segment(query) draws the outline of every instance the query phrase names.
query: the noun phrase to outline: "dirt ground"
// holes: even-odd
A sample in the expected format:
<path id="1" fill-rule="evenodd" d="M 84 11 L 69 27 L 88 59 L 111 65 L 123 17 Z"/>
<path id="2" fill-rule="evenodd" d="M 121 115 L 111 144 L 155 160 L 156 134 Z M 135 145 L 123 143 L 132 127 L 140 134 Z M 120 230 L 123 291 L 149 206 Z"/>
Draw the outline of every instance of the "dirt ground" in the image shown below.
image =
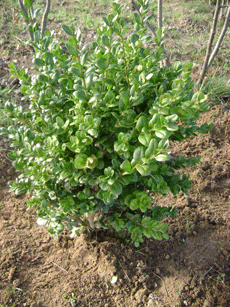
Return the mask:
<path id="1" fill-rule="evenodd" d="M 16 196 L 12 193 L 8 193 L 8 182 L 17 176 L 7 155 L 10 145 L 5 137 L 0 138 L 0 177 L 0 307 L 70 307 L 137 307 L 226 307 L 230 306 L 230 143 L 230 104 L 229 97 L 224 97 L 225 101 L 213 104 L 209 110 L 201 116 L 200 123 L 213 122 L 214 128 L 208 135 L 199 135 L 170 149 L 174 155 L 197 156 L 201 155 L 203 163 L 195 167 L 190 167 L 185 171 L 191 175 L 192 187 L 188 196 L 181 194 L 174 196 L 170 194 L 166 197 L 156 196 L 153 200 L 156 204 L 174 206 L 178 208 L 178 216 L 175 220 L 165 219 L 169 226 L 169 240 L 158 241 L 147 240 L 137 249 L 126 240 L 117 238 L 113 233 L 99 232 L 71 239 L 69 234 L 65 233 L 57 238 L 51 237 L 47 231 L 36 223 L 36 213 L 32 210 L 26 211 L 25 196 Z M 31 50 L 24 47 L 16 50 L 3 59 L 6 64 L 16 57 L 21 67 L 27 61 Z M 0 69 L 0 78 L 8 72 L 2 62 Z M 6 48 L 0 44 L 0 51 Z"/>
<path id="2" fill-rule="evenodd" d="M 188 196 L 181 194 L 177 196 L 157 197 L 153 201 L 160 205 L 173 205 L 179 209 L 178 217 L 173 220 L 164 219 L 169 223 L 170 239 L 162 241 L 146 240 L 139 248 L 109 233 L 103 232 L 72 238 L 66 233 L 57 238 L 50 236 L 45 229 L 36 224 L 36 214 L 32 211 L 26 211 L 25 197 L 9 194 L 7 182 L 15 177 L 15 173 L 4 151 L 0 156 L 0 182 L 1 186 L 0 205 L 0 300 L 3 307 L 21 306 L 42 307 L 86 306 L 123 307 L 128 306 L 153 307 L 157 306 L 166 307 L 180 306 L 209 307 L 215 306 L 222 307 L 230 307 L 230 195 L 229 191 L 230 183 L 230 125 L 229 108 L 221 104 L 212 107 L 201 118 L 200 123 L 212 121 L 215 129 L 207 135 L 197 136 L 184 143 L 175 145 L 172 149 L 174 155 L 183 154 L 187 156 L 202 156 L 203 164 L 185 170 L 190 173 L 193 186 Z M 1 138 L 0 147 L 7 148 L 7 139 Z M 117 276 L 117 282 L 111 283 L 112 276 Z"/>

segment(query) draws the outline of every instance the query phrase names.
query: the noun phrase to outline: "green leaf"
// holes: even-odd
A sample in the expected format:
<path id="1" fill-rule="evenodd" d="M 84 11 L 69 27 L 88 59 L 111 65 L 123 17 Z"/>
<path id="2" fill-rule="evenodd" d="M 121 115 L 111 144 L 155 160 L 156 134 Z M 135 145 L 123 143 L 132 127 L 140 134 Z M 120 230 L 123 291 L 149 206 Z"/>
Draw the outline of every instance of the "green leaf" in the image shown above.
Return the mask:
<path id="1" fill-rule="evenodd" d="M 122 185 L 117 181 L 115 182 L 113 182 L 115 183 L 111 185 L 110 190 L 112 193 L 118 196 L 119 195 L 122 193 Z"/>
<path id="2" fill-rule="evenodd" d="M 73 33 L 69 27 L 65 25 L 62 25 L 62 29 L 64 30 L 66 34 L 72 36 L 73 34 Z"/>
<path id="3" fill-rule="evenodd" d="M 139 173 L 143 176 L 149 176 L 151 173 L 151 167 L 147 165 L 136 165 L 136 167 L 135 167 Z"/>
<path id="4" fill-rule="evenodd" d="M 162 240 L 164 236 L 162 235 L 164 234 L 158 231 L 153 231 L 152 233 L 152 237 L 156 240 Z"/>
<path id="5" fill-rule="evenodd" d="M 110 44 L 110 41 L 108 37 L 109 36 L 103 35 L 102 34 L 102 39 L 101 37 L 103 45 L 107 46 L 108 48 Z"/>
<path id="6" fill-rule="evenodd" d="M 133 108 L 135 106 L 137 106 L 143 103 L 144 99 L 144 95 L 142 94 L 138 95 L 140 96 L 132 103 Z"/>
<path id="7" fill-rule="evenodd" d="M 132 241 L 133 241 L 135 246 L 138 247 L 140 243 L 144 242 L 143 241 L 141 228 L 142 227 L 138 226 L 137 227 L 133 229 L 131 236 Z"/>
<path id="8" fill-rule="evenodd" d="M 154 75 L 155 74 L 151 73 L 146 76 L 146 80 L 150 80 Z"/>
<path id="9" fill-rule="evenodd" d="M 148 121 L 147 117 L 142 115 L 138 120 L 136 126 L 136 128 L 139 132 L 143 129 L 141 128 L 148 127 Z"/>
<path id="10" fill-rule="evenodd" d="M 38 66 L 42 66 L 41 67 L 45 65 L 45 61 L 41 60 L 43 59 L 37 58 L 34 60 L 34 64 Z"/>
<path id="11" fill-rule="evenodd" d="M 142 24 L 142 20 L 138 13 L 136 11 L 134 14 L 135 21 L 139 24 L 141 25 Z"/>
<path id="12" fill-rule="evenodd" d="M 169 122 L 173 123 L 177 121 L 179 117 L 178 116 L 177 114 L 172 114 L 172 115 L 165 117 L 166 122 Z"/>
<path id="13" fill-rule="evenodd" d="M 86 154 L 76 154 L 75 156 L 74 165 L 76 169 L 82 169 L 86 168 L 87 161 L 88 157 Z"/>
<path id="14" fill-rule="evenodd" d="M 96 167 L 98 163 L 97 157 L 95 155 L 91 155 L 93 156 L 88 157 L 86 163 L 86 167 L 92 169 Z"/>
<path id="15" fill-rule="evenodd" d="M 162 32 L 163 34 L 162 29 L 163 28 L 158 28 L 156 32 L 156 40 L 158 44 L 160 44 L 162 37 Z"/>
<path id="16" fill-rule="evenodd" d="M 25 12 L 20 10 L 19 12 L 25 20 L 29 22 L 29 20 L 28 16 Z"/>
<path id="17" fill-rule="evenodd" d="M 109 25 L 109 21 L 106 19 L 108 18 L 102 17 L 103 20 L 108 27 Z"/>
<path id="18" fill-rule="evenodd" d="M 183 64 L 182 69 L 184 72 L 187 72 L 192 70 L 194 64 L 191 62 L 189 63 Z"/>
<path id="19" fill-rule="evenodd" d="M 162 140 L 161 140 L 158 145 L 158 149 L 162 149 L 166 150 L 169 146 L 169 140 L 168 139 L 164 140 L 166 139 Z"/>
<path id="20" fill-rule="evenodd" d="M 15 68 L 16 66 L 15 62 L 13 61 L 12 60 L 8 66 L 10 68 Z"/>
<path id="21" fill-rule="evenodd" d="M 64 125 L 64 122 L 61 117 L 58 116 L 56 119 L 57 126 L 58 125 L 61 129 Z"/>
<path id="22" fill-rule="evenodd" d="M 129 104 L 129 93 L 127 92 L 121 92 L 121 99 L 119 101 L 119 110 L 122 111 L 126 110 L 126 109 Z"/>
<path id="23" fill-rule="evenodd" d="M 24 7 L 28 9 L 32 6 L 33 2 L 32 0 L 24 0 L 23 3 Z"/>
<path id="24" fill-rule="evenodd" d="M 42 9 L 39 8 L 35 9 L 33 15 L 33 19 L 36 19 L 38 15 L 41 10 Z M 48 36 L 50 35 L 44 34 Z"/>
<path id="25" fill-rule="evenodd" d="M 144 157 L 144 147 L 142 146 L 140 146 L 136 148 L 133 154 L 133 160 L 131 161 L 131 165 L 134 166 L 140 162 L 141 162 L 141 158 Z"/>
<path id="26" fill-rule="evenodd" d="M 107 66 L 105 62 L 101 60 L 98 60 L 97 63 L 98 68 L 103 71 L 105 71 L 107 67 Z"/>
<path id="27" fill-rule="evenodd" d="M 158 143 L 156 139 L 155 138 L 151 140 L 148 148 L 145 152 L 145 156 L 147 159 L 151 159 L 151 157 L 155 155 L 157 151 Z"/>
<path id="28" fill-rule="evenodd" d="M 133 172 L 133 170 L 131 164 L 128 160 L 126 160 L 119 166 L 126 172 L 124 173 L 132 174 Z"/>
<path id="29" fill-rule="evenodd" d="M 132 44 L 136 45 L 135 44 L 139 39 L 139 35 L 135 34 L 137 33 L 132 33 L 130 37 L 130 41 L 132 42 Z"/>
<path id="30" fill-rule="evenodd" d="M 88 51 L 84 52 L 84 54 L 80 57 L 80 61 L 81 65 L 85 65 L 88 59 L 89 52 Z"/>
<path id="31" fill-rule="evenodd" d="M 164 154 L 160 154 L 155 157 L 156 160 L 160 162 L 169 161 L 171 159 L 169 155 L 170 154 L 165 153 Z"/>
<path id="32" fill-rule="evenodd" d="M 86 100 L 87 102 L 87 98 L 84 91 L 78 90 L 79 91 L 75 91 L 73 94 L 74 96 L 80 100 L 85 102 Z"/>
<path id="33" fill-rule="evenodd" d="M 38 77 L 39 82 L 43 83 L 47 83 L 48 81 L 48 77 L 42 74 L 41 73 Z"/>
<path id="34" fill-rule="evenodd" d="M 152 138 L 152 135 L 149 133 L 145 134 L 140 134 L 138 137 L 139 142 L 143 145 L 147 147 L 148 147 L 150 142 Z"/>
<path id="35" fill-rule="evenodd" d="M 8 152 L 7 155 L 9 158 L 13 160 L 17 158 L 18 156 L 17 152 L 15 151 L 10 151 L 12 152 Z"/>
<path id="36" fill-rule="evenodd" d="M 164 139 L 168 138 L 170 134 L 169 133 L 167 130 L 160 129 L 162 130 L 157 130 L 155 131 L 155 135 L 159 138 Z"/>
<path id="37" fill-rule="evenodd" d="M 79 43 L 81 39 L 81 30 L 78 28 L 75 34 L 76 34 L 76 38 Z"/>
<path id="38" fill-rule="evenodd" d="M 155 113 L 155 110 L 151 120 L 149 122 L 149 127 L 150 129 L 154 129 L 155 123 L 156 125 L 159 121 L 160 122 L 161 115 L 159 113 Z"/>
<path id="39" fill-rule="evenodd" d="M 15 189 L 15 195 L 19 195 L 23 194 L 28 190 L 25 188 L 19 187 Z"/>
<path id="40" fill-rule="evenodd" d="M 171 123 L 166 123 L 165 125 L 167 129 L 167 130 L 172 131 L 177 131 L 179 127 L 175 124 Z"/>
<path id="41" fill-rule="evenodd" d="M 75 76 L 80 77 L 80 70 L 74 67 L 71 67 L 70 70 L 70 72 L 74 74 Z"/>
<path id="42" fill-rule="evenodd" d="M 74 56 L 78 56 L 77 55 L 76 49 L 72 46 L 71 46 L 68 44 L 66 44 L 66 46 L 70 55 Z"/>
<path id="43" fill-rule="evenodd" d="M 69 45 L 73 47 L 76 47 L 78 43 L 76 38 L 74 37 L 70 37 L 68 41 Z"/>

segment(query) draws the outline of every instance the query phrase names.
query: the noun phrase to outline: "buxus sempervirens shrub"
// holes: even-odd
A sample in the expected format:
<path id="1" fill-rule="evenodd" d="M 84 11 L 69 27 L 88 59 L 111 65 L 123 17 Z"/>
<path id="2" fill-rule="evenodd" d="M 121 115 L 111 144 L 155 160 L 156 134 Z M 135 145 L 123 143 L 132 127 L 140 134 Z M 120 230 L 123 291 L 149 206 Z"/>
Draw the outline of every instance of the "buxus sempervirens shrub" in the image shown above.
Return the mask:
<path id="1" fill-rule="evenodd" d="M 8 101 L 5 106 L 15 124 L 7 128 L 1 128 L 1 134 L 8 134 L 12 141 L 12 146 L 15 150 L 9 153 L 9 157 L 14 160 L 13 165 L 20 173 L 16 182 L 10 182 L 11 190 L 18 194 L 29 192 L 31 195 L 28 201 L 28 207 L 36 206 L 39 224 L 49 226 L 50 234 L 59 234 L 65 228 L 76 235 L 87 229 L 103 228 L 129 232 L 136 246 L 143 241 L 143 236 L 158 239 L 167 238 L 167 225 L 161 222 L 165 215 L 175 216 L 175 209 L 154 206 L 149 192 L 165 194 L 170 190 L 174 195 L 181 191 L 186 193 L 190 187 L 189 176 L 180 174 L 179 170 L 199 162 L 199 158 L 181 156 L 173 160 L 168 152 L 173 149 L 173 142 L 180 142 L 198 133 L 204 133 L 211 129 L 209 125 L 198 126 L 196 122 L 200 113 L 209 108 L 203 93 L 193 93 L 193 84 L 190 77 L 192 64 L 160 68 L 159 62 L 164 58 L 161 42 L 162 37 L 160 28 L 154 41 L 154 52 L 145 44 L 153 39 L 147 35 L 147 31 L 141 18 L 135 13 L 135 32 L 129 35 L 119 4 L 113 3 L 113 12 L 104 19 L 104 24 L 97 30 L 98 38 L 90 45 L 81 46 L 81 35 L 78 29 L 75 34 L 72 27 L 63 26 L 63 30 L 70 36 L 67 44 L 68 54 L 63 53 L 60 43 L 54 39 L 53 34 L 46 30 L 45 38 L 37 31 L 34 36 L 35 40 L 31 43 L 35 51 L 34 61 L 36 73 L 31 75 L 23 68 L 19 70 L 13 61 L 10 65 L 10 71 L 20 79 L 23 96 L 30 104 L 26 107 L 18 106 Z"/>

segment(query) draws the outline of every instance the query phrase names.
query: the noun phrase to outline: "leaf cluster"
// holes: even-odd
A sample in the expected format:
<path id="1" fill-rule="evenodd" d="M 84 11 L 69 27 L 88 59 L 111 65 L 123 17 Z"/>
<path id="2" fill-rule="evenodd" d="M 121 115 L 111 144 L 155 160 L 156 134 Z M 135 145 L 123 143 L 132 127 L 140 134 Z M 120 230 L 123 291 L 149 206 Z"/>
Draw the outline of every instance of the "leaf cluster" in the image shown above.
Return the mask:
<path id="1" fill-rule="evenodd" d="M 10 182 L 11 190 L 20 195 L 26 191 L 32 194 L 28 203 L 28 207 L 37 206 L 38 224 L 50 226 L 49 233 L 58 235 L 65 228 L 75 234 L 90 228 L 109 228 L 118 231 L 128 231 L 136 247 L 143 241 L 143 237 L 159 239 L 167 238 L 167 226 L 161 222 L 165 215 L 175 217 L 176 209 L 154 206 L 148 191 L 165 195 L 170 191 L 175 194 L 181 191 L 187 193 L 191 185 L 188 175 L 182 174 L 178 170 L 198 163 L 200 158 L 182 156 L 172 160 L 169 149 L 175 141 L 182 141 L 198 133 L 205 133 L 211 129 L 210 125 L 197 126 L 196 122 L 201 112 L 208 109 L 206 98 L 202 93 L 194 93 L 190 76 L 192 64 L 160 68 L 159 64 L 164 57 L 161 44 L 162 34 L 160 28 L 153 42 L 140 15 L 135 15 L 135 31 L 130 34 L 121 13 L 123 8 L 118 4 L 113 2 L 113 12 L 103 19 L 104 23 L 97 31 L 98 37 L 91 45 L 82 45 L 80 29 L 75 32 L 72 27 L 63 26 L 63 30 L 70 36 L 66 45 L 68 53 L 64 53 L 60 43 L 54 39 L 54 34 L 46 31 L 44 38 L 39 31 L 35 32 L 32 44 L 35 50 L 34 61 L 34 68 L 37 73 L 30 75 L 23 67 L 20 71 L 13 61 L 10 65 L 10 71 L 21 81 L 21 91 L 29 102 L 29 107 L 25 109 L 8 101 L 5 106 L 15 124 L 7 128 L 1 128 L 1 134 L 8 134 L 15 149 L 8 156 L 14 160 L 13 165 L 20 173 L 16 182 Z"/>

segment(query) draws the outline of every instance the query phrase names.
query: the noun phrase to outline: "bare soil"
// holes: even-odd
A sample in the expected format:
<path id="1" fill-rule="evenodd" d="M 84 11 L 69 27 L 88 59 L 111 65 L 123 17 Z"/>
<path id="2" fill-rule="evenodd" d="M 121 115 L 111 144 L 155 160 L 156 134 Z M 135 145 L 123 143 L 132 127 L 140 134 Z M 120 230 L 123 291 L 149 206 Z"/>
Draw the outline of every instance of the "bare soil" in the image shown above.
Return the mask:
<path id="1" fill-rule="evenodd" d="M 185 172 L 190 174 L 193 187 L 187 196 L 181 193 L 175 197 L 169 193 L 167 197 L 156 196 L 152 200 L 159 205 L 178 207 L 178 216 L 175 220 L 165 219 L 169 226 L 169 240 L 158 241 L 146 240 L 139 248 L 135 248 L 129 241 L 104 231 L 71 238 L 67 232 L 58 237 L 51 237 L 46 229 L 37 225 L 35 211 L 26 209 L 25 196 L 16 196 L 12 193 L 8 193 L 8 181 L 16 178 L 16 174 L 8 157 L 9 143 L 5 137 L 0 138 L 0 177 L 0 307 L 62 307 L 66 306 L 79 307 L 97 306 L 110 307 L 183 307 L 187 306 L 198 307 L 230 307 L 230 145 L 230 116 L 228 96 L 225 101 L 211 107 L 208 111 L 201 116 L 200 123 L 213 122 L 214 128 L 209 134 L 196 136 L 183 143 L 173 144 L 171 150 L 173 155 L 197 156 L 201 155 L 203 164 L 188 168 Z M 0 77 L 4 76 L 8 79 L 7 68 L 5 64 L 16 58 L 21 66 L 27 62 L 31 51 L 26 47 L 21 47 L 1 57 Z M 6 47 L 5 42 L 0 44 L 0 51 L 4 52 Z M 117 277 L 116 283 L 110 283 L 113 276 Z M 185 23 L 185 32 L 190 24 Z M 7 27 L 7 20 L 3 26 Z"/>
<path id="2" fill-rule="evenodd" d="M 173 220 L 165 219 L 169 224 L 170 239 L 161 241 L 147 240 L 138 248 L 108 232 L 99 232 L 72 239 L 67 232 L 57 238 L 49 236 L 46 230 L 36 224 L 36 215 L 32 210 L 26 211 L 25 197 L 8 193 L 7 182 L 16 176 L 10 160 L 2 153 L 0 157 L 0 182 L 1 186 L 0 203 L 0 301 L 3 306 L 30 306 L 35 307 L 62 306 L 131 306 L 162 306 L 226 307 L 230 306 L 230 195 L 229 191 L 230 183 L 230 124 L 229 109 L 222 105 L 215 105 L 201 117 L 200 123 L 212 121 L 215 127 L 209 134 L 195 137 L 172 148 L 173 154 L 177 155 L 196 156 L 201 155 L 203 163 L 196 167 L 191 167 L 185 171 L 190 173 L 193 186 L 187 197 L 183 195 L 162 197 L 158 196 L 153 201 L 160 205 L 172 205 L 177 207 L 179 211 L 177 218 Z M 1 147 L 7 147 L 7 140 L 1 137 Z M 111 280 L 114 275 L 118 281 L 112 285 Z"/>

